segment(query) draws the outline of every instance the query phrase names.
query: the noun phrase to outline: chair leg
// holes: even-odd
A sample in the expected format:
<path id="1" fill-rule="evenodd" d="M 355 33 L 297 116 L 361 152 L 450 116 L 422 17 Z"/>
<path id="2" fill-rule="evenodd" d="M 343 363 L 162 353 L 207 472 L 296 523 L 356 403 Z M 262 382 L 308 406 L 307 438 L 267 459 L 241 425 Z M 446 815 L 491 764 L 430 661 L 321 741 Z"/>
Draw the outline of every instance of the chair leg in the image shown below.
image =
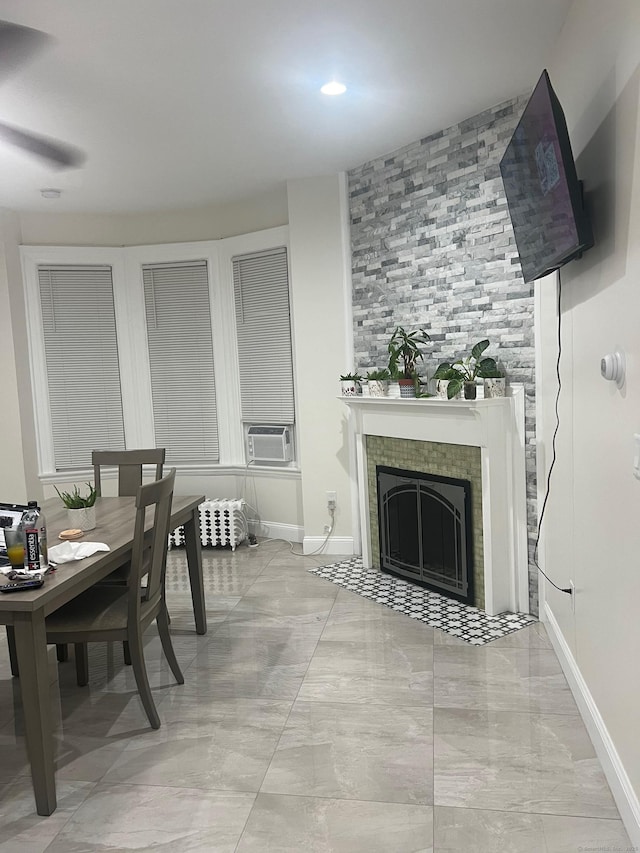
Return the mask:
<path id="1" fill-rule="evenodd" d="M 169 628 L 169 615 L 165 605 L 159 612 L 156 620 L 163 651 L 178 684 L 184 684 L 184 677 L 182 673 L 174 651 Z"/>
<path id="2" fill-rule="evenodd" d="M 142 637 L 138 629 L 135 635 L 130 635 L 129 641 L 129 645 L 135 679 L 142 703 L 152 728 L 158 729 L 161 723 L 149 684 L 143 652 Z"/>
<path id="3" fill-rule="evenodd" d="M 12 676 L 19 677 L 19 672 L 17 658 L 17 654 L 15 642 L 15 635 L 13 625 L 6 625 L 6 632 L 11 672 Z"/>
<path id="4" fill-rule="evenodd" d="M 76 666 L 76 677 L 78 686 L 87 686 L 89 679 L 88 656 L 88 647 L 86 643 L 74 643 L 74 650 Z"/>
<path id="5" fill-rule="evenodd" d="M 69 656 L 68 651 L 68 644 L 56 644 L 56 654 L 58 662 L 66 662 Z"/>
<path id="6" fill-rule="evenodd" d="M 130 649 L 128 641 L 123 641 L 123 651 L 124 661 L 125 665 L 131 665 L 132 663 Z"/>

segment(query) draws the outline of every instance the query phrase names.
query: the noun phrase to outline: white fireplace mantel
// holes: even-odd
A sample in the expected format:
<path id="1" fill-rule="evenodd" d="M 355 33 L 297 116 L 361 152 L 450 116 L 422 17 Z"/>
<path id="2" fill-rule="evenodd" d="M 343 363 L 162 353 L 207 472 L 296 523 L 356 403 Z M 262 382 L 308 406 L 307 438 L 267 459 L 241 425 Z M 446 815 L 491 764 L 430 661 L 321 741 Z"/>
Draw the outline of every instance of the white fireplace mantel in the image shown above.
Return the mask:
<path id="1" fill-rule="evenodd" d="M 492 616 L 507 610 L 529 613 L 526 500 L 524 404 L 524 387 L 512 384 L 508 397 L 470 401 L 461 400 L 382 398 L 359 396 L 341 398 L 350 409 L 350 423 L 355 439 L 356 473 L 363 560 L 365 566 L 372 566 L 365 435 L 473 446 L 481 448 L 485 611 Z"/>

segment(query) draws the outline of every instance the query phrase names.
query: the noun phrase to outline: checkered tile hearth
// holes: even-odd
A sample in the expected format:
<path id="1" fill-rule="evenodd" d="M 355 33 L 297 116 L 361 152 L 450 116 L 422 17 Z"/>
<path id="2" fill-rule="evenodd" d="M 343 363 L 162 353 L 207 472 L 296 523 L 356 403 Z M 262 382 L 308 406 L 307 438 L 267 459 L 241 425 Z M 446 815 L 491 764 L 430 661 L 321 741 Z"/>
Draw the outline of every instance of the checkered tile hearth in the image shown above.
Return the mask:
<path id="1" fill-rule="evenodd" d="M 332 564 L 307 570 L 312 573 L 369 599 L 441 630 L 471 644 L 482 645 L 514 632 L 536 621 L 533 617 L 519 613 L 505 613 L 493 617 L 478 609 L 445 597 L 404 580 L 385 574 L 374 568 L 364 568 L 360 558 L 354 558 Z"/>

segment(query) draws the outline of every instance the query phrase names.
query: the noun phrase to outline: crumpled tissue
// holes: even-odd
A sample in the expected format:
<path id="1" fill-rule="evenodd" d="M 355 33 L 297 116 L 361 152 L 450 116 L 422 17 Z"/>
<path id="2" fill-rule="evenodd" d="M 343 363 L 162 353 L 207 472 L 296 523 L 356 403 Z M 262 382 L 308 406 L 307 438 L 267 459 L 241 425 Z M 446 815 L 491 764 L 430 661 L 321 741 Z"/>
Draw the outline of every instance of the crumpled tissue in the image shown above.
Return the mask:
<path id="1" fill-rule="evenodd" d="M 110 551 L 109 546 L 103 543 L 95 542 L 67 542 L 48 548 L 48 556 L 51 561 L 58 564 L 79 560 L 90 556 L 99 551 Z"/>

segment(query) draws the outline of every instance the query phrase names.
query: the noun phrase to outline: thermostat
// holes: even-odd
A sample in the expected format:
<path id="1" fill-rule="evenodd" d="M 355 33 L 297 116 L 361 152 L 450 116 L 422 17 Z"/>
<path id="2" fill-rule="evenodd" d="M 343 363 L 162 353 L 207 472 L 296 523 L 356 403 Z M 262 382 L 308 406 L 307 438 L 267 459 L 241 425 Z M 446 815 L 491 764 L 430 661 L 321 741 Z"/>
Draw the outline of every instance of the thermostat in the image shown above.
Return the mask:
<path id="1" fill-rule="evenodd" d="M 622 388 L 625 378 L 625 358 L 624 353 L 618 350 L 614 353 L 605 355 L 601 360 L 601 374 L 604 379 L 616 382 L 618 388 Z"/>

